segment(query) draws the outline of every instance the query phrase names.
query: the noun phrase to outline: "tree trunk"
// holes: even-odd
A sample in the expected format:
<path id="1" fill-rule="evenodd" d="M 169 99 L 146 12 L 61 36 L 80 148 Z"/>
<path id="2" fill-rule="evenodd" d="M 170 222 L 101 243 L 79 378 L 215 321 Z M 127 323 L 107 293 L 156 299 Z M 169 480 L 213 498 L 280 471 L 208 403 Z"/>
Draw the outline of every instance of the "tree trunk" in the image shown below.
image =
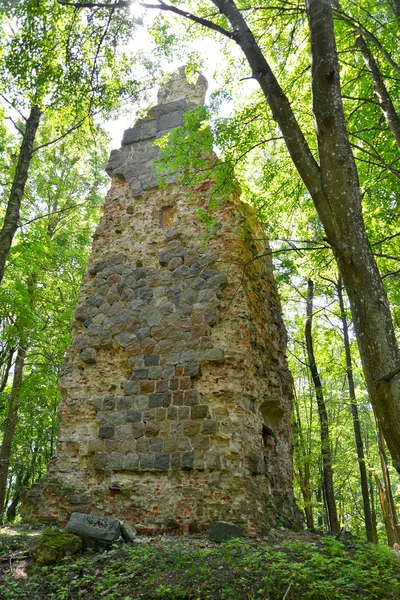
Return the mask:
<path id="1" fill-rule="evenodd" d="M 400 150 L 400 118 L 396 111 L 388 92 L 378 66 L 367 43 L 361 35 L 356 39 L 356 43 L 360 50 L 366 65 L 371 75 L 374 87 L 375 93 L 379 100 L 380 106 L 389 127 L 395 139 L 397 145 Z"/>
<path id="2" fill-rule="evenodd" d="M 377 437 L 378 447 L 382 471 L 384 485 L 383 487 L 376 475 L 375 479 L 379 489 L 379 493 L 384 519 L 387 536 L 389 545 L 391 546 L 395 543 L 400 543 L 400 531 L 391 487 L 390 476 L 388 468 L 387 460 L 382 438 L 382 437 L 378 427 L 376 433 Z"/>
<path id="3" fill-rule="evenodd" d="M 309 447 L 307 447 L 304 439 L 298 404 L 295 396 L 293 404 L 295 411 L 294 422 L 293 426 L 294 434 L 297 439 L 295 454 L 295 461 L 297 468 L 297 476 L 304 502 L 304 509 L 307 527 L 310 529 L 314 529 L 314 523 L 312 499 L 311 479 L 310 472 L 310 454 Z"/>
<path id="4" fill-rule="evenodd" d="M 26 122 L 17 164 L 12 185 L 2 228 L 0 232 L 0 283 L 3 281 L 5 266 L 15 233 L 17 229 L 19 220 L 21 203 L 25 188 L 26 183 L 28 176 L 28 172 L 33 152 L 35 136 L 40 122 L 41 112 L 37 106 L 33 106 L 30 111 L 30 114 Z"/>
<path id="5" fill-rule="evenodd" d="M 332 459 L 328 418 L 321 380 L 319 374 L 315 358 L 313 346 L 312 333 L 313 301 L 313 282 L 309 278 L 308 283 L 307 308 L 307 315 L 305 329 L 305 336 L 309 367 L 314 385 L 317 402 L 320 424 L 321 446 L 321 451 L 323 467 L 323 478 L 330 528 L 332 532 L 339 533 L 340 529 L 337 514 L 333 483 Z"/>
<path id="6" fill-rule="evenodd" d="M 350 145 L 344 116 L 330 0 L 305 0 L 311 38 L 313 110 L 315 119 L 320 165 L 315 159 L 298 124 L 288 101 L 246 22 L 233 0 L 212 0 L 221 13 L 226 16 L 233 29 L 232 37 L 240 46 L 280 128 L 291 158 L 312 198 L 335 256 L 349 299 L 364 373 L 371 402 L 391 454 L 395 468 L 400 472 L 400 357 L 386 293 L 368 241 L 363 220 L 357 171 Z"/>
<path id="7" fill-rule="evenodd" d="M 2 518 L 6 493 L 9 466 L 12 444 L 16 427 L 19 404 L 19 395 L 22 382 L 23 370 L 26 353 L 26 348 L 24 342 L 18 347 L 14 370 L 13 381 L 8 406 L 8 412 L 6 420 L 5 431 L 2 445 L 0 451 L 0 523 L 2 522 Z"/>
<path id="8" fill-rule="evenodd" d="M 377 532 L 372 517 L 369 496 L 368 478 L 365 461 L 364 450 L 359 419 L 358 409 L 355 392 L 351 354 L 347 320 L 344 306 L 341 277 L 340 276 L 336 287 L 341 315 L 346 362 L 346 372 L 347 376 L 352 418 L 360 473 L 360 478 L 363 502 L 363 508 L 367 538 L 369 542 L 374 543 L 378 542 Z"/>
<path id="9" fill-rule="evenodd" d="M 377 521 L 375 503 L 374 484 L 374 480 L 373 476 L 370 472 L 369 475 L 369 486 L 370 498 L 371 514 L 373 525 L 374 532 L 375 531 L 377 531 Z"/>

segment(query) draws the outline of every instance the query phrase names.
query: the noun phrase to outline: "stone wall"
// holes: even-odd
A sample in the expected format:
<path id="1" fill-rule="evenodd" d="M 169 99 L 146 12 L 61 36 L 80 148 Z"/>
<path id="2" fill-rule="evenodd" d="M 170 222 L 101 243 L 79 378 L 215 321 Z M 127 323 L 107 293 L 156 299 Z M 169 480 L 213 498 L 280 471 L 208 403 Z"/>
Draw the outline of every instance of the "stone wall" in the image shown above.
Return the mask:
<path id="1" fill-rule="evenodd" d="M 181 71 L 159 95 L 159 105 L 124 135 L 122 149 L 112 152 L 108 168 L 113 183 L 105 200 L 103 217 L 95 233 L 90 263 L 81 288 L 79 303 L 72 325 L 73 342 L 67 353 L 61 382 L 60 429 L 56 456 L 50 463 L 46 477 L 24 494 L 22 516 L 65 522 L 72 511 L 115 516 L 133 523 L 141 533 L 205 532 L 212 521 L 223 520 L 239 524 L 250 534 L 267 530 L 277 522 L 292 524 L 299 519 L 292 492 L 290 409 L 291 379 L 284 356 L 286 340 L 268 246 L 251 208 L 240 201 L 239 190 L 214 211 L 215 225 L 207 229 L 198 217 L 198 206 L 208 207 L 213 182 L 206 180 L 196 190 L 186 190 L 176 183 L 176 175 L 171 175 L 165 188 L 158 187 L 151 164 L 159 149 L 152 144 L 159 135 L 182 123 L 183 112 L 203 100 L 205 87 L 203 78 L 191 87 Z"/>

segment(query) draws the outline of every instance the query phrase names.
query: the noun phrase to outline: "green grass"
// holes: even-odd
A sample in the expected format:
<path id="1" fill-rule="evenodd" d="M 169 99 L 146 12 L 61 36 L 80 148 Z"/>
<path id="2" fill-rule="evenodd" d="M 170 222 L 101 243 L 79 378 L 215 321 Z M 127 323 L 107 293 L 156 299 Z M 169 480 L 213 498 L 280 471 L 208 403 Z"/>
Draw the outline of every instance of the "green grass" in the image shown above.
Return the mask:
<path id="1" fill-rule="evenodd" d="M 366 600 L 398 600 L 400 596 L 400 559 L 393 554 L 389 548 L 360 542 L 345 544 L 331 537 L 312 536 L 298 535 L 288 532 L 269 542 L 249 543 L 242 540 L 235 540 L 217 546 L 200 540 L 175 540 L 144 545 L 120 545 L 104 551 L 87 550 L 79 555 L 63 559 L 61 565 L 40 567 L 32 563 L 11 573 L 8 563 L 1 563 L 4 572 L 0 577 L 0 600 L 69 600 L 86 599 L 125 600 L 138 598 L 156 600 L 283 600 Z"/>

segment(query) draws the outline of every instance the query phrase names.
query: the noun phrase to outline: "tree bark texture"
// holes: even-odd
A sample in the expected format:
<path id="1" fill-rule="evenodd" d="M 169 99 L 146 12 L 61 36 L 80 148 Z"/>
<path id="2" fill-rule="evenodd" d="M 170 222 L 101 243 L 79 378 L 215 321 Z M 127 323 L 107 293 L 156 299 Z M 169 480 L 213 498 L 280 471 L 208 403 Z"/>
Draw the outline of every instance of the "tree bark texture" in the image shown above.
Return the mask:
<path id="1" fill-rule="evenodd" d="M 314 522 L 312 498 L 310 462 L 311 457 L 309 449 L 306 445 L 304 438 L 297 400 L 294 397 L 294 423 L 293 425 L 294 433 L 297 439 L 297 449 L 295 462 L 297 467 L 297 471 L 296 473 L 303 498 L 304 504 L 304 509 L 307 527 L 310 529 L 314 529 Z"/>
<path id="2" fill-rule="evenodd" d="M 322 385 L 317 366 L 313 347 L 312 330 L 313 306 L 313 294 L 314 286 L 312 280 L 308 280 L 307 309 L 307 315 L 305 329 L 305 336 L 309 367 L 313 382 L 316 396 L 320 423 L 321 447 L 321 451 L 323 467 L 323 477 L 325 496 L 327 505 L 330 528 L 332 532 L 339 533 L 340 529 L 337 515 L 337 511 L 334 492 L 333 479 L 332 458 L 328 418 Z"/>
<path id="3" fill-rule="evenodd" d="M 374 87 L 375 94 L 378 98 L 381 109 L 395 140 L 398 148 L 400 151 L 400 118 L 396 111 L 386 87 L 378 65 L 367 43 L 362 36 L 359 36 L 356 41 L 358 47 L 363 57 L 365 64 L 371 75 Z"/>
<path id="4" fill-rule="evenodd" d="M 41 112 L 37 106 L 33 106 L 30 111 L 30 115 L 26 121 L 24 134 L 22 140 L 17 164 L 8 201 L 6 212 L 2 228 L 0 232 L 0 283 L 2 282 L 6 263 L 13 239 L 17 229 L 19 220 L 21 203 L 27 181 L 30 162 L 33 154 L 35 137 L 40 122 Z"/>
<path id="5" fill-rule="evenodd" d="M 362 212 L 357 170 L 349 142 L 342 104 L 338 62 L 334 36 L 331 0 L 306 0 L 311 42 L 313 108 L 318 146 L 319 165 L 315 159 L 296 120 L 288 100 L 276 79 L 248 25 L 233 0 L 212 0 L 214 4 L 227 18 L 233 28 L 233 37 L 244 53 L 276 121 L 280 128 L 290 155 L 313 200 L 337 262 L 349 299 L 365 377 L 371 402 L 393 459 L 394 466 L 400 473 L 400 372 L 386 381 L 384 377 L 400 365 L 400 355 L 396 340 L 387 296 L 367 238 Z"/>
<path id="6" fill-rule="evenodd" d="M 384 517 L 385 527 L 389 544 L 391 547 L 395 543 L 400 543 L 400 527 L 398 523 L 396 509 L 393 497 L 387 460 L 382 437 L 378 427 L 376 432 L 384 486 L 380 483 L 379 478 L 375 475 L 375 479 L 378 486 L 381 505 Z"/>
<path id="7" fill-rule="evenodd" d="M 369 495 L 368 477 L 365 460 L 363 440 L 362 439 L 354 381 L 348 326 L 343 299 L 341 276 L 339 278 L 336 288 L 341 315 L 346 363 L 346 370 L 351 408 L 356 448 L 358 458 L 363 505 L 366 533 L 368 541 L 372 543 L 378 543 L 378 538 L 376 528 L 372 516 Z"/>

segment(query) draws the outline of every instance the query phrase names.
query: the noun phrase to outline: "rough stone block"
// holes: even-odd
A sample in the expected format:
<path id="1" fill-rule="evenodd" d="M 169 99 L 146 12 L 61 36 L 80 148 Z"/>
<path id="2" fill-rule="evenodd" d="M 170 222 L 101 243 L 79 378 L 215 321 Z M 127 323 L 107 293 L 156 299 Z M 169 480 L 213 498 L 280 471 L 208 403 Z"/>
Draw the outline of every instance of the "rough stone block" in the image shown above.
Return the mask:
<path id="1" fill-rule="evenodd" d="M 111 411 L 115 409 L 116 405 L 116 398 L 113 396 L 109 396 L 104 398 L 102 404 L 103 410 L 107 411 Z"/>
<path id="2" fill-rule="evenodd" d="M 134 126 L 136 127 L 130 128 L 124 131 L 122 142 L 121 141 L 122 145 L 127 145 L 135 143 L 140 141 L 140 138 L 141 126 L 139 125 Z"/>
<path id="3" fill-rule="evenodd" d="M 107 458 L 107 461 L 106 465 L 107 469 L 116 470 L 120 470 L 124 468 L 124 454 L 120 452 L 116 451 L 114 451 L 109 454 Z"/>
<path id="4" fill-rule="evenodd" d="M 170 420 L 176 420 L 178 417 L 178 408 L 175 406 L 169 406 L 167 410 L 167 418 Z"/>
<path id="5" fill-rule="evenodd" d="M 136 422 L 132 424 L 132 437 L 135 439 L 141 438 L 144 434 L 144 430 L 145 426 L 144 423 L 140 422 Z"/>
<path id="6" fill-rule="evenodd" d="M 178 447 L 178 443 L 176 439 L 177 438 L 168 438 L 164 439 L 164 450 L 167 452 L 173 452 L 177 451 Z"/>
<path id="7" fill-rule="evenodd" d="M 150 395 L 149 402 L 149 407 L 152 408 L 159 407 L 163 406 L 164 397 L 164 393 L 154 393 Z"/>
<path id="8" fill-rule="evenodd" d="M 139 388 L 140 394 L 151 394 L 155 389 L 155 381 L 153 380 L 145 380 L 139 382 Z"/>
<path id="9" fill-rule="evenodd" d="M 158 423 L 148 422 L 145 425 L 145 436 L 148 437 L 153 437 L 158 436 L 158 435 L 160 431 L 160 426 Z"/>
<path id="10" fill-rule="evenodd" d="M 128 346 L 137 340 L 135 333 L 125 332 L 118 335 L 117 335 L 115 339 L 116 339 L 117 343 L 121 345 L 124 348 Z"/>
<path id="11" fill-rule="evenodd" d="M 172 277 L 176 278 L 180 277 L 184 277 L 188 275 L 189 271 L 189 267 L 188 267 L 185 265 L 181 265 L 175 269 L 172 273 Z"/>
<path id="12" fill-rule="evenodd" d="M 131 376 L 131 380 L 134 381 L 144 379 L 148 379 L 149 377 L 149 370 L 147 369 L 134 369 Z"/>
<path id="13" fill-rule="evenodd" d="M 78 306 L 74 314 L 74 316 L 76 320 L 84 322 L 89 316 L 88 308 L 87 307 L 83 305 L 84 306 Z"/>
<path id="14" fill-rule="evenodd" d="M 137 423 L 142 421 L 142 413 L 141 411 L 133 410 L 129 410 L 126 414 L 126 421 L 128 422 Z"/>
<path id="15" fill-rule="evenodd" d="M 130 439 L 132 436 L 132 427 L 128 422 L 127 424 L 123 424 L 115 426 L 114 437 L 117 440 L 123 440 Z"/>
<path id="16" fill-rule="evenodd" d="M 95 349 L 96 348 L 85 348 L 85 349 L 81 351 L 80 356 L 81 360 L 86 363 L 89 364 L 95 364 L 97 359 L 97 353 Z"/>
<path id="17" fill-rule="evenodd" d="M 150 337 L 150 328 L 148 327 L 141 327 L 135 331 L 135 334 L 138 340 L 138 341 L 142 341 L 147 338 Z"/>
<path id="18" fill-rule="evenodd" d="M 196 405 L 200 403 L 201 396 L 197 390 L 188 390 L 184 392 L 184 404 L 191 406 Z"/>
<path id="19" fill-rule="evenodd" d="M 200 435 L 198 436 L 191 437 L 191 443 L 194 450 L 208 450 L 210 447 L 210 438 L 207 436 Z"/>
<path id="20" fill-rule="evenodd" d="M 193 362 L 193 363 L 186 364 L 184 367 L 184 374 L 185 376 L 194 377 L 198 376 L 200 373 L 200 365 L 197 363 Z"/>
<path id="21" fill-rule="evenodd" d="M 222 521 L 211 522 L 209 533 L 209 540 L 219 543 L 230 539 L 239 538 L 243 537 L 243 531 L 241 527 L 235 524 Z"/>
<path id="22" fill-rule="evenodd" d="M 144 357 L 144 363 L 146 367 L 151 367 L 158 366 L 159 364 L 160 359 L 159 355 L 149 355 Z"/>
<path id="23" fill-rule="evenodd" d="M 150 439 L 150 447 L 152 452 L 162 452 L 164 444 L 163 439 L 159 438 L 154 438 Z"/>
<path id="24" fill-rule="evenodd" d="M 126 521 L 120 521 L 121 531 L 121 536 L 125 542 L 130 543 L 134 542 L 137 535 L 137 531 L 136 530 L 132 524 Z"/>
<path id="25" fill-rule="evenodd" d="M 203 419 L 207 418 L 208 414 L 208 406 L 206 405 L 194 405 L 196 406 L 191 406 L 190 413 L 190 418 L 193 419 Z"/>
<path id="26" fill-rule="evenodd" d="M 76 337 L 72 344 L 72 347 L 77 350 L 81 350 L 85 349 L 89 345 L 89 341 L 88 337 L 84 336 L 84 337 Z"/>
<path id="27" fill-rule="evenodd" d="M 127 470 L 137 470 L 139 467 L 139 455 L 136 453 L 132 453 L 132 452 L 126 454 L 124 460 L 124 469 Z"/>
<path id="28" fill-rule="evenodd" d="M 98 434 L 101 439 L 110 439 L 114 437 L 114 427 L 112 426 L 101 426 L 99 429 L 99 434 Z"/>
<path id="29" fill-rule="evenodd" d="M 175 269 L 183 264 L 183 259 L 180 257 L 174 257 L 169 260 L 168 265 L 167 265 L 170 270 L 175 270 Z"/>
<path id="30" fill-rule="evenodd" d="M 122 397 L 119 397 L 117 400 L 116 406 L 119 411 L 122 411 L 131 409 L 133 405 L 133 397 L 128 395 Z"/>
<path id="31" fill-rule="evenodd" d="M 149 368 L 149 379 L 161 379 L 163 374 L 163 367 L 161 366 L 152 366 L 150 367 Z"/>
<path id="32" fill-rule="evenodd" d="M 190 417 L 190 407 L 186 406 L 179 406 L 178 409 L 178 418 L 182 420 L 191 418 Z"/>
<path id="33" fill-rule="evenodd" d="M 161 422 L 166 420 L 167 416 L 167 408 L 165 407 L 159 407 L 161 408 L 156 408 L 155 421 L 157 422 Z"/>
<path id="34" fill-rule="evenodd" d="M 87 540 L 106 542 L 111 543 L 118 540 L 120 536 L 120 520 L 109 517 L 101 517 L 74 512 L 73 512 L 66 526 L 67 531 Z"/>
<path id="35" fill-rule="evenodd" d="M 161 380 L 156 382 L 156 392 L 164 392 L 168 391 L 169 384 L 168 380 Z"/>
<path id="36" fill-rule="evenodd" d="M 138 394 L 139 388 L 138 382 L 133 380 L 132 380 L 125 382 L 124 388 L 125 394 L 130 395 L 134 395 Z"/>
<path id="37" fill-rule="evenodd" d="M 189 471 L 193 469 L 194 463 L 194 453 L 190 452 L 186 452 L 182 454 L 181 466 L 182 470 L 187 471 Z"/>
<path id="38" fill-rule="evenodd" d="M 107 461 L 107 455 L 108 454 L 99 452 L 95 454 L 94 461 L 94 466 L 95 470 L 105 470 Z"/>
<path id="39" fill-rule="evenodd" d="M 157 122 L 157 132 L 163 132 L 177 127 L 183 125 L 183 110 L 176 110 L 176 111 L 159 116 Z"/>
<path id="40" fill-rule="evenodd" d="M 160 453 L 162 454 L 157 454 L 155 455 L 154 468 L 158 470 L 169 470 L 170 464 L 170 454 L 166 453 Z"/>
<path id="41" fill-rule="evenodd" d="M 201 431 L 202 434 L 207 435 L 213 435 L 217 433 L 218 431 L 218 421 L 213 419 L 205 419 L 202 426 Z"/>
<path id="42" fill-rule="evenodd" d="M 142 437 L 141 438 L 137 440 L 136 448 L 138 453 L 148 453 L 150 450 L 150 443 L 149 439 Z"/>
<path id="43" fill-rule="evenodd" d="M 148 470 L 153 469 L 154 465 L 154 454 L 150 453 L 143 453 L 139 455 L 139 461 L 140 469 L 144 470 Z"/>
<path id="44" fill-rule="evenodd" d="M 144 410 L 144 409 L 148 408 L 149 400 L 148 396 L 144 395 L 138 395 L 133 398 L 132 407 L 139 410 Z"/>
<path id="45" fill-rule="evenodd" d="M 200 431 L 201 427 L 201 421 L 196 421 L 188 420 L 183 422 L 183 431 L 184 435 L 192 438 L 198 435 Z"/>
<path id="46" fill-rule="evenodd" d="M 255 475 L 264 475 L 266 470 L 264 458 L 261 456 L 254 455 L 250 455 L 248 458 L 248 464 L 250 472 L 254 474 Z"/>
<path id="47" fill-rule="evenodd" d="M 172 394 L 172 401 L 174 406 L 182 406 L 184 403 L 184 395 L 182 391 L 174 391 Z"/>

